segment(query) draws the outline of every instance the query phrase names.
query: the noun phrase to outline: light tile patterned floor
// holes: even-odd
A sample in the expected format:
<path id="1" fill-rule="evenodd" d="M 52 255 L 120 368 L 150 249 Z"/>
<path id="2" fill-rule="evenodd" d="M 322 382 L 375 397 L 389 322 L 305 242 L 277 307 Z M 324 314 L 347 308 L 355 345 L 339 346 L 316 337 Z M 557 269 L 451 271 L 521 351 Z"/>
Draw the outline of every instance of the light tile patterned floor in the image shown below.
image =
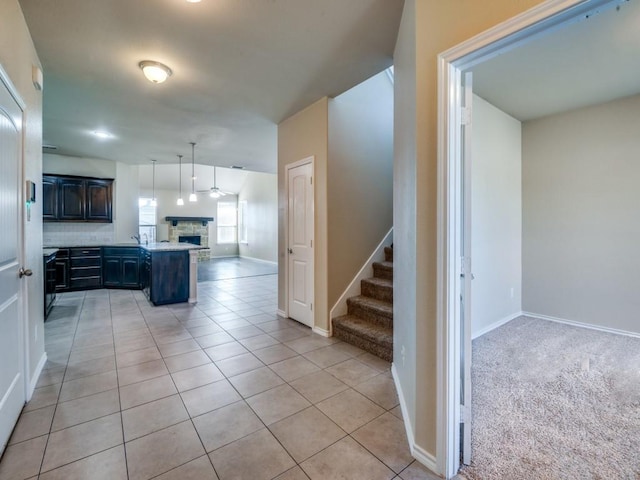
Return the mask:
<path id="1" fill-rule="evenodd" d="M 436 479 L 410 457 L 389 364 L 341 341 L 312 334 L 309 328 L 276 316 L 277 278 L 273 275 L 199 283 L 199 304 L 152 307 L 139 291 L 100 290 L 62 294 L 45 326 L 48 361 L 31 402 L 25 407 L 0 464 L 0 480 L 15 479 L 132 479 L 291 479 Z"/>

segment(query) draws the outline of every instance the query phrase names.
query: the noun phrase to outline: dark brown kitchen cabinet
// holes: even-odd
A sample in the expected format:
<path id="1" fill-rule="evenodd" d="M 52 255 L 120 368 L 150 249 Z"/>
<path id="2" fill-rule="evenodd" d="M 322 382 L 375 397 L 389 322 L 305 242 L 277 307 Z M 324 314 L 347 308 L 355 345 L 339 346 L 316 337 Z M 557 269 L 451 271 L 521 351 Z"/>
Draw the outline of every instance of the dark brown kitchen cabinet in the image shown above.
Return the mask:
<path id="1" fill-rule="evenodd" d="M 108 223 L 112 222 L 112 180 L 91 179 L 86 181 L 86 210 L 85 215 L 87 221 L 104 222 Z"/>
<path id="2" fill-rule="evenodd" d="M 81 179 L 67 178 L 60 178 L 58 184 L 59 199 L 58 208 L 58 219 L 64 221 L 81 221 L 85 220 L 85 206 L 86 202 L 85 197 L 85 181 Z"/>
<path id="3" fill-rule="evenodd" d="M 146 298 L 155 305 L 162 305 L 185 302 L 189 299 L 189 251 L 144 251 L 142 258 L 141 275 L 141 285 Z"/>
<path id="4" fill-rule="evenodd" d="M 72 290 L 83 290 L 93 288 L 102 288 L 102 256 L 100 247 L 94 248 L 69 248 L 70 262 L 70 269 L 69 288 Z"/>
<path id="5" fill-rule="evenodd" d="M 69 249 L 62 248 L 58 250 L 55 261 L 56 281 L 56 291 L 64 291 L 69 289 Z"/>
<path id="6" fill-rule="evenodd" d="M 43 210 L 43 221 L 54 221 L 58 219 L 58 178 L 44 175 L 42 184 Z"/>
<path id="7" fill-rule="evenodd" d="M 112 195 L 113 179 L 100 179 L 84 177 L 53 175 L 44 175 L 43 180 L 43 221 L 82 222 L 91 222 L 112 223 Z"/>
<path id="8" fill-rule="evenodd" d="M 103 247 L 103 286 L 107 288 L 140 288 L 140 251 L 138 247 Z"/>

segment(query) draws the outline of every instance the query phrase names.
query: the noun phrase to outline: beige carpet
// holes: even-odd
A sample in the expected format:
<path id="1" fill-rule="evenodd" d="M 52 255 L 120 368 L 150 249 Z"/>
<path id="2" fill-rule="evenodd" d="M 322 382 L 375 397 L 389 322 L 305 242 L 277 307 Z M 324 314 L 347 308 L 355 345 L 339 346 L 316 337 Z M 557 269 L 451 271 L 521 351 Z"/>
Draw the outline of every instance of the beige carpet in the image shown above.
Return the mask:
<path id="1" fill-rule="evenodd" d="M 473 341 L 473 448 L 472 465 L 463 468 L 461 473 L 471 480 L 514 479 L 581 479 L 640 479 L 640 338 L 621 336 L 525 317 L 521 317 Z"/>

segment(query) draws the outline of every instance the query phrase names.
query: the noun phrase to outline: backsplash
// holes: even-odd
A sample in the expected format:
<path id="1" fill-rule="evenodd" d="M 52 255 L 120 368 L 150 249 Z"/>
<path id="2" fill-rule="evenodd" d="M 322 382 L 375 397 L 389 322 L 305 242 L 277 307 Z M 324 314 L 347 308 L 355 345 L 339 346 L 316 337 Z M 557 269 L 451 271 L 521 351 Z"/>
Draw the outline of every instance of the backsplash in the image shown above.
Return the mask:
<path id="1" fill-rule="evenodd" d="M 85 245 L 111 243 L 115 242 L 115 228 L 113 223 L 65 223 L 45 222 L 43 225 L 43 246 L 64 246 Z"/>

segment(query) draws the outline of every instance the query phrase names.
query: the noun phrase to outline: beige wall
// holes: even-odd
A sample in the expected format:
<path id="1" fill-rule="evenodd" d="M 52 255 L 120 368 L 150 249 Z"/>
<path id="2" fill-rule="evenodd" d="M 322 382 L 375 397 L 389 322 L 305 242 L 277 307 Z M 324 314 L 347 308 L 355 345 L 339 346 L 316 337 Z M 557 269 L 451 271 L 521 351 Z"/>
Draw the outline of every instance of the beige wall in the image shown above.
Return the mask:
<path id="1" fill-rule="evenodd" d="M 279 310 L 286 311 L 286 295 L 285 272 L 287 261 L 286 251 L 287 243 L 285 226 L 286 194 L 286 177 L 285 166 L 308 157 L 314 156 L 315 233 L 314 250 L 315 273 L 314 282 L 314 326 L 328 331 L 327 272 L 327 176 L 328 142 L 328 99 L 325 97 L 279 124 L 278 129 L 278 304 Z"/>
<path id="2" fill-rule="evenodd" d="M 73 175 L 114 179 L 113 190 L 113 223 L 107 224 L 45 223 L 43 227 L 45 243 L 49 244 L 48 238 L 63 238 L 65 231 L 78 236 L 78 240 L 101 242 L 108 241 L 123 242 L 130 241 L 130 237 L 138 231 L 138 166 L 106 160 L 50 154 L 44 154 L 43 159 L 43 173 L 50 174 Z"/>
<path id="3" fill-rule="evenodd" d="M 638 154 L 640 150 L 640 95 L 523 123 L 524 265 L 524 291 L 523 306 L 525 311 L 602 327 L 640 333 L 637 314 L 640 309 L 637 275 L 637 249 L 640 242 L 640 224 L 638 220 L 640 165 Z"/>
<path id="4" fill-rule="evenodd" d="M 41 66 L 18 2 L 14 0 L 0 0 L 0 64 L 11 80 L 26 105 L 26 121 L 23 133 L 24 145 L 24 180 L 31 180 L 37 184 L 37 200 L 42 191 L 42 92 L 36 91 L 32 82 L 32 65 Z M 27 280 L 28 336 L 27 381 L 31 383 L 35 379 L 35 373 L 44 356 L 42 243 L 42 201 L 37 201 L 32 205 L 30 221 L 24 222 L 25 246 L 24 264 L 35 273 Z M 46 71 L 44 84 L 46 89 Z"/>
<path id="5" fill-rule="evenodd" d="M 472 200 L 471 253 L 473 274 L 471 306 L 472 334 L 474 338 L 501 321 L 513 318 L 522 311 L 522 177 L 521 172 L 522 158 L 521 123 L 479 97 L 473 96 L 473 127 L 471 161 L 471 180 Z"/>
<path id="6" fill-rule="evenodd" d="M 402 269 L 396 266 L 394 284 L 403 286 L 393 304 L 409 304 L 402 312 L 395 324 L 408 323 L 396 328 L 398 338 L 394 339 L 394 358 L 401 387 L 407 399 L 411 428 L 414 432 L 416 446 L 428 454 L 436 455 L 437 354 L 436 347 L 437 325 L 437 131 L 437 55 L 469 38 L 542 2 L 538 0 L 497 0 L 490 3 L 459 0 L 405 0 L 405 12 L 396 50 L 395 127 L 395 161 L 400 163 L 394 166 L 394 192 L 405 188 L 407 193 L 394 193 L 394 255 L 399 258 Z M 400 349 L 401 345 L 406 346 L 404 363 Z M 415 363 L 408 359 L 409 355 L 415 356 Z M 402 110 L 399 105 L 409 107 Z"/>
<path id="7" fill-rule="evenodd" d="M 333 306 L 393 225 L 393 85 L 384 71 L 360 84 L 334 99 L 329 100 L 328 189 L 328 287 L 329 308 Z"/>
<path id="8" fill-rule="evenodd" d="M 248 243 L 239 245 L 239 254 L 243 257 L 247 257 L 277 263 L 278 257 L 278 175 L 255 172 L 248 172 L 245 182 L 238 196 L 238 200 L 247 202 L 246 218 Z"/>

